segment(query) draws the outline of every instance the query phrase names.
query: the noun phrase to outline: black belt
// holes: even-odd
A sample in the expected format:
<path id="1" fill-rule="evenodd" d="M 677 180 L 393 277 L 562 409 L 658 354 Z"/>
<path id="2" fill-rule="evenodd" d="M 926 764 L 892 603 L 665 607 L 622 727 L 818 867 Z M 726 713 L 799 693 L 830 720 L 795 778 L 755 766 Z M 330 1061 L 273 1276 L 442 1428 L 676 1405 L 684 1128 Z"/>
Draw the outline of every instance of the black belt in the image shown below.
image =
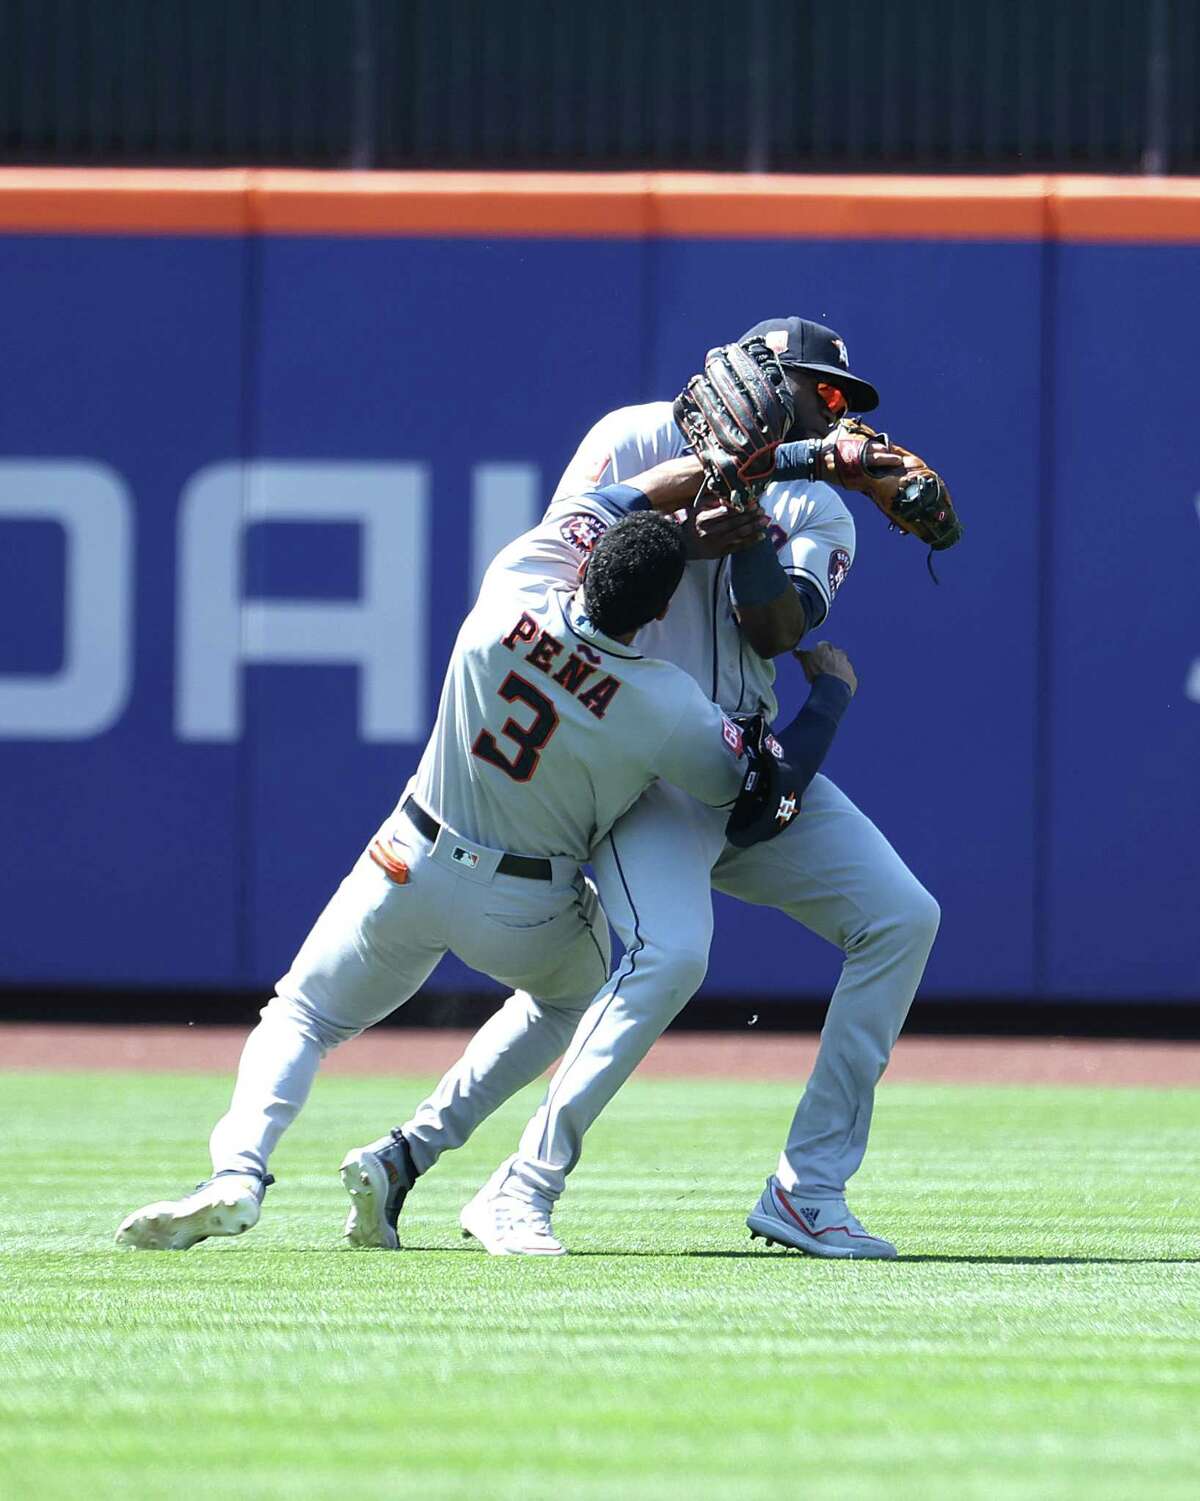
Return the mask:
<path id="1" fill-rule="evenodd" d="M 498 873 L 530 879 L 548 881 L 553 879 L 553 868 L 550 860 L 506 853 L 501 856 L 497 866 Z M 433 844 L 443 826 L 410 795 L 401 805 L 401 810 L 424 837 Z"/>

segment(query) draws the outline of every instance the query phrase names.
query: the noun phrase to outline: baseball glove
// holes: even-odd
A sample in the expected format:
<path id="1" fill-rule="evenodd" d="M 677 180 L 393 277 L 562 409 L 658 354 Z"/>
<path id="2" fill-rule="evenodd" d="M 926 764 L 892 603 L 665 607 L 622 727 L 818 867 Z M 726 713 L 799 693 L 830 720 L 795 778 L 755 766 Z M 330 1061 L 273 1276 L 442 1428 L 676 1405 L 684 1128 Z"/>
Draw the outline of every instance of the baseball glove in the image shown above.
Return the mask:
<path id="1" fill-rule="evenodd" d="M 734 847 L 743 848 L 774 838 L 788 827 L 800 811 L 795 772 L 784 756 L 783 748 L 771 732 L 763 716 L 758 714 L 751 716 L 732 716 L 743 734 L 743 749 L 747 759 L 747 769 L 739 795 L 734 804 L 726 826 L 726 837 Z"/>
<path id="2" fill-rule="evenodd" d="M 793 398 L 779 362 L 763 340 L 757 338 L 712 349 L 706 357 L 704 373 L 694 376 L 673 403 L 675 422 L 705 470 L 705 494 L 732 509 L 741 510 L 758 495 L 774 475 L 776 446 L 783 440 L 794 419 Z"/>
<path id="3" fill-rule="evenodd" d="M 821 450 L 827 477 L 838 486 L 867 495 L 885 515 L 892 526 L 921 539 L 937 552 L 955 545 L 962 538 L 963 529 L 944 481 L 925 461 L 856 418 L 846 418 L 830 433 Z M 904 457 L 904 469 L 873 469 L 868 461 L 868 447 L 873 441 Z"/>

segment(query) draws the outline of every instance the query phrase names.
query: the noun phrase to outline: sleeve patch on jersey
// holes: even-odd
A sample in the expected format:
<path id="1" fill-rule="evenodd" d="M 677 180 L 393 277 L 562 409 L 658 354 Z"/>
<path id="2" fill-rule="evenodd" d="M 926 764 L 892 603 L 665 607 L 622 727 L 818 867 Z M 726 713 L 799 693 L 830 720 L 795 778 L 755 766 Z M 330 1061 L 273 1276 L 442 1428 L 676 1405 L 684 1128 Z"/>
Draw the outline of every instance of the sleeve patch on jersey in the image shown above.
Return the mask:
<path id="1" fill-rule="evenodd" d="M 607 523 L 598 517 L 589 513 L 572 513 L 561 522 L 560 532 L 564 540 L 578 552 L 588 556 L 607 529 Z"/>
<path id="2" fill-rule="evenodd" d="M 834 548 L 830 554 L 828 569 L 828 578 L 830 598 L 833 599 L 847 576 L 851 563 L 850 553 L 844 548 Z"/>
<path id="3" fill-rule="evenodd" d="M 735 757 L 740 758 L 744 752 L 744 735 L 740 727 L 734 723 L 726 716 L 722 715 L 722 732 L 723 738 Z"/>

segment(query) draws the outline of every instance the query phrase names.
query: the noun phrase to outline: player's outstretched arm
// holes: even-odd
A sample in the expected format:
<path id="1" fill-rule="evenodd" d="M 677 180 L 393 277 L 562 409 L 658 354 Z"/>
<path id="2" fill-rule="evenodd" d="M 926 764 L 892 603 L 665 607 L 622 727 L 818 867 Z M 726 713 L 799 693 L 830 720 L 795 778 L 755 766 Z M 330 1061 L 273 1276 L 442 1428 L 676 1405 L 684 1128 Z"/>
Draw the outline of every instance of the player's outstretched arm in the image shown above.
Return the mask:
<path id="1" fill-rule="evenodd" d="M 690 454 L 666 460 L 624 481 L 625 485 L 641 492 L 652 509 L 669 515 L 690 506 L 697 497 L 702 487 L 704 476 L 700 462 Z"/>
<path id="2" fill-rule="evenodd" d="M 689 455 L 667 460 L 626 480 L 580 492 L 600 502 L 608 511 L 619 515 L 649 509 L 672 517 L 683 512 L 690 559 L 714 559 L 752 547 L 764 536 L 769 521 L 756 502 L 739 511 L 711 504 L 698 500 L 702 477 L 698 461 Z"/>
<path id="3" fill-rule="evenodd" d="M 585 492 L 601 498 L 610 508 L 624 512 L 648 508 L 670 516 L 685 511 L 689 556 L 695 559 L 715 559 L 754 548 L 764 537 L 769 520 L 755 500 L 739 511 L 704 499 L 702 493 L 703 472 L 698 460 L 689 454 L 664 461 L 625 480 Z M 798 637 L 794 637 L 787 645 L 794 645 Z"/>
<path id="4" fill-rule="evenodd" d="M 586 487 L 577 492 L 579 498 L 590 496 L 601 500 L 607 510 L 619 514 L 649 509 L 668 515 L 690 506 L 699 493 L 703 478 L 699 462 L 689 455 L 666 460 L 622 481 Z M 575 496 L 557 496 L 550 510 L 555 513 L 569 506 Z"/>

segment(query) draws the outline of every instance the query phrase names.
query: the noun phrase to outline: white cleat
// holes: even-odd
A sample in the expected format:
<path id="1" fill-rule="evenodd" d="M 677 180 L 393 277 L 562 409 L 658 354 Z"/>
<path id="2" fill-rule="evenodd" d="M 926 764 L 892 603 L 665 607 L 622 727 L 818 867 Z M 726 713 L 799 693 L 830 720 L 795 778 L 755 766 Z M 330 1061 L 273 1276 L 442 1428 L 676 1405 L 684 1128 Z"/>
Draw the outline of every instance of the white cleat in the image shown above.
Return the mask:
<path id="1" fill-rule="evenodd" d="M 201 1184 L 190 1194 L 180 1200 L 155 1202 L 128 1216 L 118 1228 L 115 1238 L 118 1247 L 137 1250 L 185 1250 L 207 1238 L 238 1235 L 253 1227 L 260 1217 L 261 1200 L 266 1187 L 275 1180 L 269 1176 L 262 1180 L 253 1174 L 223 1173 Z"/>
<path id="2" fill-rule="evenodd" d="M 763 1236 L 769 1246 L 777 1243 L 817 1257 L 848 1259 L 895 1259 L 898 1251 L 890 1242 L 869 1233 L 848 1209 L 844 1198 L 824 1199 L 787 1194 L 772 1176 L 757 1204 L 746 1220 L 752 1239 Z"/>
<path id="3" fill-rule="evenodd" d="M 460 1223 L 464 1237 L 478 1240 L 485 1250 L 492 1255 L 558 1256 L 566 1254 L 566 1249 L 552 1233 L 548 1210 L 506 1194 L 492 1192 L 490 1182 L 461 1210 Z"/>
<path id="4" fill-rule="evenodd" d="M 341 1163 L 340 1178 L 351 1200 L 351 1206 L 343 1230 L 343 1236 L 350 1246 L 364 1248 L 399 1249 L 397 1224 L 400 1211 L 416 1177 L 409 1149 L 400 1132 L 396 1131 L 386 1138 L 367 1147 L 352 1149 Z"/>
<path id="5" fill-rule="evenodd" d="M 389 1185 L 385 1169 L 375 1154 L 364 1148 L 353 1150 L 344 1160 L 340 1169 L 341 1181 L 352 1202 L 343 1230 L 343 1236 L 350 1246 L 365 1248 L 397 1249 L 399 1244 L 395 1224 L 389 1224 L 386 1215 Z"/>
<path id="6" fill-rule="evenodd" d="M 352 1202 L 342 1235 L 350 1246 L 365 1248 L 398 1249 L 397 1219 L 418 1175 L 409 1144 L 398 1127 L 381 1139 L 347 1153 L 340 1167 L 341 1180 Z"/>

